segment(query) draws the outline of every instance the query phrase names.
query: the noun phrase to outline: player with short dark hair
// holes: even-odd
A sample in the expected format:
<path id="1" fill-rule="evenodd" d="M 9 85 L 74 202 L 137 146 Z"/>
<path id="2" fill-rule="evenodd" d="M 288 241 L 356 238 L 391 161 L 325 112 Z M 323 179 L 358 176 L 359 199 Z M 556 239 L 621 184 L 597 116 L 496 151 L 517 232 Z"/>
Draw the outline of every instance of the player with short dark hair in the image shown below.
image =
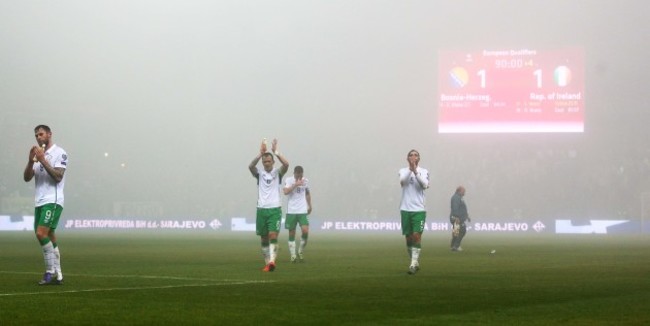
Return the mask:
<path id="1" fill-rule="evenodd" d="M 280 153 L 277 148 L 277 141 L 275 138 L 272 143 L 272 153 L 267 152 L 267 147 L 266 140 L 263 141 L 260 148 L 260 152 L 249 165 L 249 170 L 253 176 L 257 179 L 258 189 L 258 196 L 256 216 L 256 234 L 260 236 L 263 256 L 265 260 L 264 272 L 270 272 L 274 271 L 276 267 L 277 247 L 277 239 L 280 229 L 282 214 L 281 206 L 280 187 L 282 182 L 282 178 L 287 172 L 289 167 L 289 163 Z M 279 169 L 274 168 L 274 155 L 279 159 L 282 165 Z M 258 168 L 256 164 L 262 159 L 263 169 Z"/>
<path id="2" fill-rule="evenodd" d="M 400 184 L 402 188 L 402 195 L 400 207 L 402 234 L 405 236 L 408 253 L 411 259 L 408 271 L 409 274 L 415 274 L 419 269 L 419 257 L 421 249 L 421 238 L 426 220 L 425 196 L 424 192 L 429 186 L 429 173 L 426 169 L 419 167 L 420 156 L 419 152 L 414 149 L 408 152 L 407 157 L 408 167 L 399 170 L 399 174 Z"/>
<path id="3" fill-rule="evenodd" d="M 68 158 L 66 151 L 52 142 L 52 131 L 47 125 L 40 125 L 34 128 L 35 138 L 39 146 L 32 146 L 29 153 L 27 164 L 24 171 L 24 181 L 28 182 L 35 178 L 35 199 L 34 230 L 37 238 L 42 248 L 46 269 L 45 273 L 38 285 L 57 284 L 63 284 L 63 275 L 61 267 L 60 252 L 55 232 L 63 209 L 64 199 L 65 172 L 67 168 Z"/>
<path id="4" fill-rule="evenodd" d="M 291 262 L 295 264 L 297 256 L 300 262 L 304 262 L 304 250 L 307 244 L 309 229 L 309 223 L 308 214 L 310 214 L 312 209 L 311 202 L 311 193 L 308 179 L 304 178 L 304 171 L 302 166 L 295 166 L 293 176 L 286 178 L 283 190 L 284 194 L 288 196 L 287 207 L 287 212 L 285 222 L 285 228 L 289 230 L 289 235 L 288 244 Z M 297 255 L 296 254 L 296 241 L 295 243 L 296 228 L 299 223 L 301 230 L 301 240 Z"/>

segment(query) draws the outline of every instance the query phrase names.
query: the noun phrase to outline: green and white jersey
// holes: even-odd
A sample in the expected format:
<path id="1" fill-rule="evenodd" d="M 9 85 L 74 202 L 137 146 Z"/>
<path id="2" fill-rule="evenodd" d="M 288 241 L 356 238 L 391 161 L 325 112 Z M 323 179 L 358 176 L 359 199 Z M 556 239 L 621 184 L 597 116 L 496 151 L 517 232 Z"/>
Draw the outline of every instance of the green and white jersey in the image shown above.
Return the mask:
<path id="1" fill-rule="evenodd" d="M 309 190 L 309 180 L 303 177 L 303 185 L 296 188 L 288 194 L 287 209 L 287 214 L 308 214 L 308 204 L 306 199 L 306 195 Z M 291 187 L 296 183 L 295 176 L 290 176 L 285 181 L 285 188 Z"/>
<path id="2" fill-rule="evenodd" d="M 60 182 L 57 183 L 47 172 L 40 162 L 38 162 L 33 164 L 33 169 L 35 177 L 35 207 L 39 207 L 46 204 L 52 203 L 64 206 L 64 196 L 65 174 Z M 45 158 L 53 168 L 67 168 L 68 158 L 67 154 L 64 149 L 54 144 L 45 153 Z"/>
<path id="3" fill-rule="evenodd" d="M 267 172 L 262 168 L 257 167 L 258 193 L 258 199 L 257 208 L 274 208 L 281 207 L 280 187 L 281 183 L 280 169 L 273 168 L 271 172 Z"/>
<path id="4" fill-rule="evenodd" d="M 416 179 L 416 175 L 408 168 L 403 168 L 399 170 L 400 181 L 406 178 L 408 178 L 406 183 L 402 187 L 402 195 L 400 207 L 400 210 L 405 211 L 412 212 L 425 211 L 425 198 L 424 189 Z M 417 166 L 417 173 L 419 174 L 419 178 L 423 181 L 427 188 L 429 184 L 429 174 L 427 170 Z"/>

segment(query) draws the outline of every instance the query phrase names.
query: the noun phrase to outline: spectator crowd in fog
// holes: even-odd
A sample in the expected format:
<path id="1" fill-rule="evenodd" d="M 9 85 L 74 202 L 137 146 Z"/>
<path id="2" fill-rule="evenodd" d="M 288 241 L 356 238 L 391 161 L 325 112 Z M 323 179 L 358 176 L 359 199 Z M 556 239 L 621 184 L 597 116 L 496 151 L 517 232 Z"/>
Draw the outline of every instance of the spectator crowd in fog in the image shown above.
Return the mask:
<path id="1" fill-rule="evenodd" d="M 629 143 L 608 153 L 594 149 L 588 144 L 567 144 L 560 142 L 520 142 L 508 147 L 501 142 L 482 141 L 464 145 L 452 140 L 437 143 L 435 150 L 422 149 L 423 156 L 422 165 L 431 171 L 431 188 L 427 193 L 429 215 L 438 218 L 448 215 L 448 200 L 457 185 L 465 184 L 471 214 L 484 217 L 528 220 L 542 218 L 606 219 L 611 218 L 641 219 L 644 198 L 649 200 L 650 150 Z M 66 208 L 66 216 L 109 216 L 129 213 L 124 209 L 132 202 L 145 203 L 130 212 L 140 214 L 207 217 L 241 216 L 249 214 L 254 201 L 254 181 L 244 174 L 219 177 L 222 182 L 212 185 L 213 192 L 197 192 L 193 190 L 202 183 L 200 175 L 188 175 L 161 170 L 169 178 L 178 178 L 170 184 L 186 184 L 186 187 L 165 188 L 169 182 L 161 182 L 153 187 L 147 183 L 139 182 L 116 167 L 95 165 L 88 167 L 78 162 L 79 153 L 71 153 L 73 170 L 65 196 L 74 204 Z M 399 166 L 388 168 L 382 174 L 370 169 L 350 169 L 343 164 L 328 170 L 315 171 L 307 169 L 307 174 L 314 182 L 314 215 L 326 218 L 346 218 L 381 219 L 396 216 L 400 196 L 396 173 Z M 25 135 L 24 126 L 6 121 L 2 127 L 4 136 L 10 139 L 0 158 L 0 170 L 4 172 L 0 182 L 1 214 L 29 213 L 30 207 L 16 207 L 30 202 L 32 191 L 31 184 L 25 184 L 21 177 L 28 149 L 18 145 L 25 142 L 17 139 L 17 135 Z M 173 193 L 172 200 L 158 200 L 161 193 Z"/>

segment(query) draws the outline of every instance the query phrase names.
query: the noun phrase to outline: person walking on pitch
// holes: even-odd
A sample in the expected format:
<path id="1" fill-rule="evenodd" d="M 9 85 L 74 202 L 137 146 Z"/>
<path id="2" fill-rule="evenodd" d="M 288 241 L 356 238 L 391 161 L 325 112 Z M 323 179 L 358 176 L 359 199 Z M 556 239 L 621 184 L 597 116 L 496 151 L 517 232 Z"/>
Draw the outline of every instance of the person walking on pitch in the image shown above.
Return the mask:
<path id="1" fill-rule="evenodd" d="M 420 269 L 419 264 L 419 259 L 421 248 L 421 239 L 426 219 L 425 195 L 423 191 L 429 188 L 429 171 L 419 166 L 420 156 L 418 150 L 410 150 L 407 155 L 408 167 L 399 170 L 399 177 L 402 193 L 400 208 L 402 234 L 405 236 L 407 249 L 410 259 L 410 264 L 408 270 L 408 274 L 414 274 Z"/>
<path id="2" fill-rule="evenodd" d="M 298 256 L 300 262 L 304 262 L 304 251 L 307 243 L 309 232 L 309 223 L 308 214 L 310 214 L 312 209 L 311 200 L 311 193 L 308 179 L 304 178 L 304 171 L 302 166 L 296 166 L 294 169 L 294 175 L 286 179 L 283 190 L 284 194 L 288 196 L 287 209 L 287 213 L 285 221 L 285 228 L 289 230 L 289 237 L 288 244 L 291 262 L 295 263 Z M 295 243 L 296 228 L 299 223 L 301 230 L 301 240 L 297 255 L 296 254 L 296 241 Z"/>
<path id="3" fill-rule="evenodd" d="M 36 237 L 41 247 L 45 264 L 45 272 L 42 279 L 37 284 L 42 285 L 54 284 L 59 285 L 63 284 L 63 274 L 61 266 L 60 250 L 57 241 L 56 230 L 63 210 L 64 200 L 65 172 L 67 168 L 68 158 L 66 151 L 62 148 L 53 143 L 51 128 L 45 125 L 38 125 L 34 130 L 38 146 L 32 146 L 29 152 L 24 173 L 24 181 L 29 182 L 35 178 L 35 198 L 34 229 Z"/>
<path id="4" fill-rule="evenodd" d="M 461 242 L 466 233 L 466 222 L 471 222 L 464 198 L 466 190 L 463 186 L 458 186 L 455 192 L 451 198 L 451 202 L 450 223 L 452 224 L 452 228 L 451 251 L 462 251 Z"/>
<path id="5" fill-rule="evenodd" d="M 265 138 L 260 147 L 259 153 L 248 166 L 249 170 L 254 178 L 256 178 L 258 187 L 258 195 L 256 215 L 256 234 L 260 236 L 262 251 L 265 261 L 264 272 L 273 272 L 276 268 L 276 261 L 278 244 L 277 240 L 280 229 L 282 214 L 281 206 L 280 187 L 282 183 L 282 178 L 288 170 L 289 166 L 288 162 L 277 149 L 277 141 L 275 138 L 272 143 L 272 152 L 267 152 L 267 144 Z M 279 169 L 274 167 L 274 154 L 282 164 Z M 263 168 L 258 168 L 257 165 L 261 158 L 262 162 Z"/>

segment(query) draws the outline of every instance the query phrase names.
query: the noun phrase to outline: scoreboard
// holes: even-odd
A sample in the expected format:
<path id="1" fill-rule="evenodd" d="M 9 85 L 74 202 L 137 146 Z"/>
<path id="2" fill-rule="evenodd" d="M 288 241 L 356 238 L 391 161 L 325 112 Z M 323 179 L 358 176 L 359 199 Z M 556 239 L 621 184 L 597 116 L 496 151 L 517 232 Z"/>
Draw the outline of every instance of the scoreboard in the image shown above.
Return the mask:
<path id="1" fill-rule="evenodd" d="M 556 50 L 518 49 L 489 49 L 477 51 L 440 51 L 439 56 L 439 100 L 438 133 L 506 133 L 529 132 L 584 132 L 584 52 L 576 47 Z"/>

